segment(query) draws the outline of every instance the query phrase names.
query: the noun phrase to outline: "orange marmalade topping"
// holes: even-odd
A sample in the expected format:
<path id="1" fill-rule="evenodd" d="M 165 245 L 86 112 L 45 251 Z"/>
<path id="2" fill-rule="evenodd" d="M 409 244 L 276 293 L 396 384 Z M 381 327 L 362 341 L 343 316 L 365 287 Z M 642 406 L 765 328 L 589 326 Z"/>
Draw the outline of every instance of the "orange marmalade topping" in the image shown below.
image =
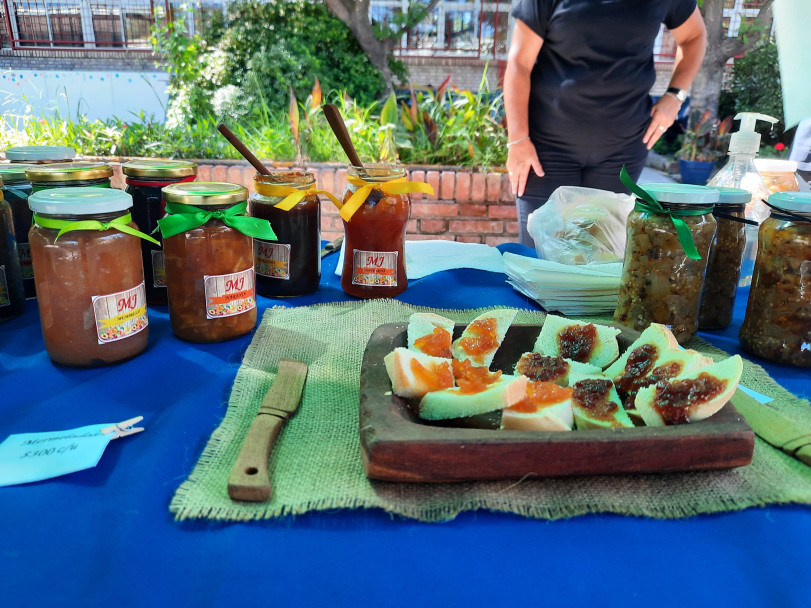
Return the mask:
<path id="1" fill-rule="evenodd" d="M 471 323 L 466 330 L 468 335 L 459 340 L 459 345 L 465 353 L 475 358 L 482 359 L 484 355 L 496 349 L 499 345 L 496 332 L 497 324 L 495 318 L 485 318 Z"/>
<path id="2" fill-rule="evenodd" d="M 411 369 L 417 381 L 423 383 L 429 392 L 454 386 L 454 381 L 450 363 L 446 361 L 435 366 L 433 370 L 428 369 L 415 359 L 411 360 Z"/>
<path id="3" fill-rule="evenodd" d="M 448 331 L 440 327 L 435 327 L 432 333 L 416 339 L 414 343 L 415 348 L 428 355 L 445 358 L 451 358 L 451 352 L 452 336 Z"/>
<path id="4" fill-rule="evenodd" d="M 562 402 L 571 397 L 573 390 L 572 388 L 563 388 L 551 382 L 537 381 L 539 382 L 531 381 L 527 383 L 526 391 L 527 397 L 509 408 L 510 410 L 522 413 L 534 413 L 549 404 Z"/>
<path id="5" fill-rule="evenodd" d="M 471 394 L 480 392 L 488 388 L 488 386 L 498 381 L 501 376 L 501 371 L 491 372 L 486 368 L 481 366 L 475 366 L 468 360 L 460 361 L 453 359 L 453 374 L 461 393 L 466 394 Z"/>

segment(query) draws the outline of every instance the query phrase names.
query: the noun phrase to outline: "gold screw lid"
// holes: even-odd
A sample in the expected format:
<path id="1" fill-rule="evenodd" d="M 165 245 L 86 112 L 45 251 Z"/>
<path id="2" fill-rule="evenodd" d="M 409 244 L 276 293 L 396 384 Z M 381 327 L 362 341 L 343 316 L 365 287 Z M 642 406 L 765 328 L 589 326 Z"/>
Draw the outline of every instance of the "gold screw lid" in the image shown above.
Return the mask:
<path id="1" fill-rule="evenodd" d="M 179 178 L 197 175 L 197 167 L 196 163 L 190 161 L 176 160 L 132 160 L 122 164 L 122 171 L 125 175 L 133 177 L 164 178 Z"/>
<path id="2" fill-rule="evenodd" d="M 224 182 L 185 182 L 162 187 L 164 201 L 174 203 L 186 204 L 200 207 L 213 206 L 229 206 L 246 201 L 248 197 L 248 190 L 243 186 L 236 184 Z"/>
<path id="3" fill-rule="evenodd" d="M 31 182 L 38 183 L 65 182 L 89 180 L 108 178 L 114 174 L 111 165 L 99 162 L 74 162 L 71 163 L 45 164 L 26 169 L 26 176 Z"/>

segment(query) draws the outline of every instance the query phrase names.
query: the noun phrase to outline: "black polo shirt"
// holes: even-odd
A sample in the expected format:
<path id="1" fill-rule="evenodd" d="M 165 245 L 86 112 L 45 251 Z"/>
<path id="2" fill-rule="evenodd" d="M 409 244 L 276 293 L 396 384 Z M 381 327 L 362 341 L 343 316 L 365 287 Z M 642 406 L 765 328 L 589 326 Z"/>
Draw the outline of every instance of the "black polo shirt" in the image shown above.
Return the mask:
<path id="1" fill-rule="evenodd" d="M 518 0 L 512 13 L 543 39 L 543 44 L 532 72 L 529 106 L 529 134 L 536 145 L 565 149 L 590 146 L 602 149 L 615 149 L 643 136 L 650 118 L 651 103 L 649 92 L 655 81 L 653 45 L 662 23 L 670 30 L 682 25 L 696 8 L 696 0 Z"/>

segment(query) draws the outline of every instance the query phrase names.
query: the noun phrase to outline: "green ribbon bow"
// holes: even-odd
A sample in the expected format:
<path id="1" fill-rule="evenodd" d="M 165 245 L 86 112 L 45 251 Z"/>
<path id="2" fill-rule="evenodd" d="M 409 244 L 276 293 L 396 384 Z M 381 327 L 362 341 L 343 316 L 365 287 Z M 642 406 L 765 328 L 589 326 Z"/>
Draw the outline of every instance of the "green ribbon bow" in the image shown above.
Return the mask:
<path id="1" fill-rule="evenodd" d="M 678 239 L 687 257 L 694 260 L 700 260 L 701 257 L 697 250 L 689 226 L 680 216 L 704 215 L 713 211 L 713 205 L 692 209 L 672 209 L 664 207 L 653 195 L 643 189 L 632 179 L 623 165 L 620 174 L 620 180 L 637 197 L 634 210 L 649 213 L 667 214 L 675 227 Z"/>
<path id="2" fill-rule="evenodd" d="M 97 220 L 66 220 L 46 218 L 34 214 L 33 219 L 36 224 L 44 228 L 59 230 L 55 242 L 66 232 L 81 230 L 87 230 L 104 231 L 109 229 L 113 229 L 147 240 L 156 244 L 161 245 L 158 241 L 134 228 L 128 225 L 132 220 L 131 214 L 127 214 L 107 222 L 101 222 Z"/>
<path id="3" fill-rule="evenodd" d="M 247 202 L 243 202 L 226 209 L 206 210 L 191 205 L 166 202 L 166 208 L 167 216 L 157 221 L 164 239 L 204 225 L 209 219 L 218 219 L 228 226 L 248 236 L 265 240 L 278 240 L 268 221 L 263 219 L 246 216 Z"/>

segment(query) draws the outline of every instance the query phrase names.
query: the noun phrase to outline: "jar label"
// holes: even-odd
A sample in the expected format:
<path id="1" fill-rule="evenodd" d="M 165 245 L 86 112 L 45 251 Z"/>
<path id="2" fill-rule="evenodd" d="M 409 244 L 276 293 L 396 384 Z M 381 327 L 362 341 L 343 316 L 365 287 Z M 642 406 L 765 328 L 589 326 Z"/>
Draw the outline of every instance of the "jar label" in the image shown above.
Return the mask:
<path id="1" fill-rule="evenodd" d="M 165 264 L 164 252 L 159 250 L 152 250 L 151 255 L 152 261 L 153 287 L 166 287 L 167 285 L 166 281 Z"/>
<path id="2" fill-rule="evenodd" d="M 33 279 L 34 276 L 29 243 L 18 243 L 17 246 L 22 275 L 23 279 Z"/>
<path id="3" fill-rule="evenodd" d="M 254 253 L 256 269 L 257 274 L 262 276 L 271 278 L 289 280 L 290 276 L 290 262 L 291 246 L 288 244 L 280 244 L 254 239 Z"/>
<path id="4" fill-rule="evenodd" d="M 148 326 L 145 285 L 143 281 L 137 286 L 129 290 L 107 295 L 93 296 L 92 300 L 99 345 L 123 339 L 136 334 Z"/>
<path id="5" fill-rule="evenodd" d="M 0 307 L 6 306 L 10 305 L 10 296 L 9 296 L 6 278 L 5 267 L 4 265 L 0 265 Z"/>
<path id="6" fill-rule="evenodd" d="M 254 267 L 237 273 L 221 275 L 205 275 L 204 280 L 206 300 L 206 315 L 208 319 L 213 319 L 241 314 L 256 307 L 254 272 Z"/>
<path id="7" fill-rule="evenodd" d="M 398 252 L 381 252 L 353 250 L 353 267 L 352 284 L 375 287 L 388 287 L 397 286 L 397 266 Z"/>

